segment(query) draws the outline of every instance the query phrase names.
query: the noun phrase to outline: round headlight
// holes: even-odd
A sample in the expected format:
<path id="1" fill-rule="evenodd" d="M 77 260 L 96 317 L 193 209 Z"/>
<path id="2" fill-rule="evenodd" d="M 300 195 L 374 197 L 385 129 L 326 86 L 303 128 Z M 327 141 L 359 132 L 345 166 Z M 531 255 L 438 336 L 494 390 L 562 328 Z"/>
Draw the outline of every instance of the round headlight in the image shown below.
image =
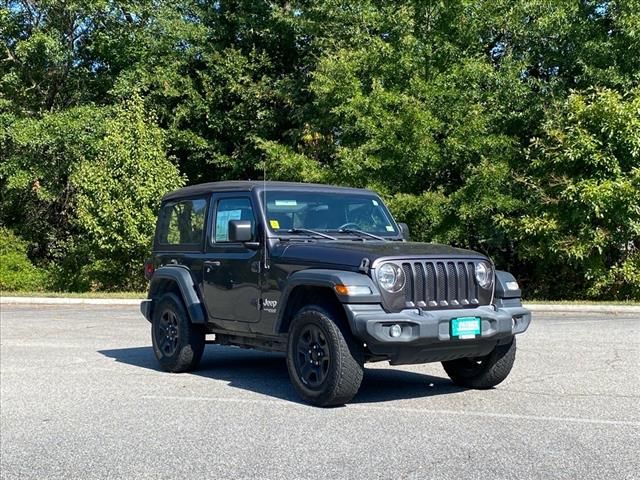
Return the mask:
<path id="1" fill-rule="evenodd" d="M 378 282 L 381 287 L 388 292 L 393 293 L 400 291 L 404 287 L 405 281 L 405 276 L 403 270 L 395 264 L 389 263 L 385 263 L 378 268 L 376 273 Z"/>
<path id="2" fill-rule="evenodd" d="M 493 271 L 491 265 L 486 262 L 480 262 L 475 265 L 475 277 L 478 283 L 481 287 L 485 289 L 489 288 L 492 284 L 493 280 Z"/>

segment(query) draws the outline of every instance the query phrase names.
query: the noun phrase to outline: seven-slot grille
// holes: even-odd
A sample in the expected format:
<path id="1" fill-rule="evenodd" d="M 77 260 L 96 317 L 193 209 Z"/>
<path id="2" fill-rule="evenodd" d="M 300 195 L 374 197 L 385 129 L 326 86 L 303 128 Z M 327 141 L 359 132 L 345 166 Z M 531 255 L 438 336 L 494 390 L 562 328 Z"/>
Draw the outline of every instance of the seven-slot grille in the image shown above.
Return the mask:
<path id="1" fill-rule="evenodd" d="M 405 274 L 406 280 L 404 289 L 407 307 L 417 307 L 425 309 L 434 308 L 450 308 L 481 305 L 479 298 L 485 296 L 479 291 L 479 287 L 475 278 L 475 265 L 473 261 L 432 261 L 417 260 L 400 262 Z"/>

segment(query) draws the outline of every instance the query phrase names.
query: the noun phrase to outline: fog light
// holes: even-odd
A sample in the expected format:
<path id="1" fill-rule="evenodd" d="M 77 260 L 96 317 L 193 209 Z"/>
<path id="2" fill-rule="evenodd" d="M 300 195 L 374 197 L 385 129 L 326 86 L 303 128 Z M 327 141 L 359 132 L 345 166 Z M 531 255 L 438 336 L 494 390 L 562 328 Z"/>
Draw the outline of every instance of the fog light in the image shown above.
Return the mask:
<path id="1" fill-rule="evenodd" d="M 395 324 L 390 327 L 389 334 L 392 338 L 396 338 L 401 336 L 402 332 L 402 328 L 399 324 Z"/>

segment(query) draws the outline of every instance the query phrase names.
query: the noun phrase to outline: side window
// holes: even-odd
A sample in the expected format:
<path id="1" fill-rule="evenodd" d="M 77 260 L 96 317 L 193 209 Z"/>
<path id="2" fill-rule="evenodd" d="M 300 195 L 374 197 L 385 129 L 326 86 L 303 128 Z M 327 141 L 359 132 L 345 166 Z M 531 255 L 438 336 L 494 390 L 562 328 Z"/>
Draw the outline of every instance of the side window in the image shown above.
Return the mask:
<path id="1" fill-rule="evenodd" d="M 207 202 L 205 199 L 191 199 L 174 202 L 168 202 L 162 208 L 160 214 L 160 222 L 158 234 L 158 241 L 160 244 L 176 246 L 191 245 L 200 245 L 203 237 L 204 227 L 206 218 Z"/>
<path id="2" fill-rule="evenodd" d="M 218 201 L 215 220 L 214 240 L 216 243 L 229 242 L 229 222 L 233 220 L 248 220 L 252 222 L 252 229 L 255 235 L 255 221 L 251 204 L 249 198 L 223 198 Z"/>

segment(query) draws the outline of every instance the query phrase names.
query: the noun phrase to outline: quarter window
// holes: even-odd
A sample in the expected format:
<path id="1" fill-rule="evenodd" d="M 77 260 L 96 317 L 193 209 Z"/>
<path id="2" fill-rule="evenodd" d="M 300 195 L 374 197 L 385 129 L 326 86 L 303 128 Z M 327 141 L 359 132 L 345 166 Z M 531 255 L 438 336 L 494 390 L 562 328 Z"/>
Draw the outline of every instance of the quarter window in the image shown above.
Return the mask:
<path id="1" fill-rule="evenodd" d="M 207 202 L 205 199 L 190 199 L 174 202 L 168 202 L 162 208 L 160 215 L 160 222 L 158 234 L 158 240 L 160 244 L 177 246 L 184 245 L 200 245 L 202 241 L 206 216 Z"/>

